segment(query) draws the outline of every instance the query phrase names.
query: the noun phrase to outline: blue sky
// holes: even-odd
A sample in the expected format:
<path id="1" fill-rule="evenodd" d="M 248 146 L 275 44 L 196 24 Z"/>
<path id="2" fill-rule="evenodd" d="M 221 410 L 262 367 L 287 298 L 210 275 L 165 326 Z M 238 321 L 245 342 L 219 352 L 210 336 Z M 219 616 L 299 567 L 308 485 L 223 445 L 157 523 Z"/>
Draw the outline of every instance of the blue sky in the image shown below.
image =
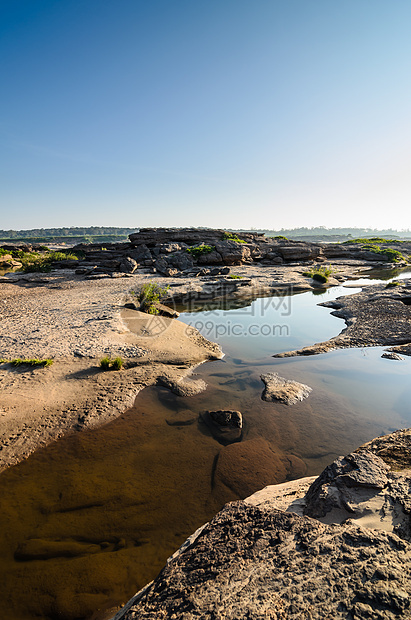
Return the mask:
<path id="1" fill-rule="evenodd" d="M 1 229 L 91 225 L 110 226 L 207 226 L 245 228 L 309 226 L 356 226 L 410 228 L 411 188 L 411 3 L 406 0 L 187 0 L 0 0 L 0 187 Z"/>

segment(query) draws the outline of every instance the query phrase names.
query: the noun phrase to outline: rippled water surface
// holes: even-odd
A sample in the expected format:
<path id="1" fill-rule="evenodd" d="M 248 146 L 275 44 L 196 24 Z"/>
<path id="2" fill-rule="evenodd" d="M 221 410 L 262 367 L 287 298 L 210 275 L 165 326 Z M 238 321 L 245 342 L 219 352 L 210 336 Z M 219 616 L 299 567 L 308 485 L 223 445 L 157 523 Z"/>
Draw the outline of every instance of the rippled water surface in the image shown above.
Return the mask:
<path id="1" fill-rule="evenodd" d="M 102 428 L 68 437 L 42 450 L 0 475 L 0 512 L 2 617 L 6 620 L 62 619 L 67 620 L 92 618 L 94 613 L 120 604 L 156 575 L 167 557 L 201 524 L 209 519 L 227 501 L 246 496 L 265 485 L 295 477 L 319 473 L 327 463 L 375 436 L 411 424 L 410 357 L 400 362 L 381 358 L 382 348 L 342 350 L 312 357 L 274 359 L 272 353 L 297 348 L 335 336 L 344 326 L 343 320 L 332 317 L 329 310 L 315 304 L 358 290 L 339 287 L 316 296 L 310 293 L 260 300 L 229 311 L 215 308 L 180 316 L 185 323 L 196 325 L 207 337 L 220 343 L 226 355 L 223 359 L 202 365 L 196 372 L 209 383 L 206 392 L 190 398 L 177 397 L 165 388 L 147 388 L 137 397 L 135 406 L 120 418 Z M 264 385 L 259 376 L 266 372 L 278 372 L 281 376 L 306 383 L 314 389 L 308 399 L 291 407 L 260 400 Z M 234 408 L 244 413 L 243 441 L 225 446 L 216 441 L 198 415 L 206 409 Z"/>

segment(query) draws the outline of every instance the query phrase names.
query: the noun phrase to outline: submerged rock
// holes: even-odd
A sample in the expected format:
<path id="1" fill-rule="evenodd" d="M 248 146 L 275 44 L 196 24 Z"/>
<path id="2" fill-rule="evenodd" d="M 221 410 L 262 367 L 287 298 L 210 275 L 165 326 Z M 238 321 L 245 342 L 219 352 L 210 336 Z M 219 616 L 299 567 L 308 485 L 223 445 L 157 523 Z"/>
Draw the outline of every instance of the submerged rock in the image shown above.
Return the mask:
<path id="1" fill-rule="evenodd" d="M 215 411 L 207 411 L 200 414 L 202 419 L 208 427 L 215 439 L 224 445 L 240 441 L 242 437 L 243 420 L 241 412 L 234 410 L 219 410 Z"/>
<path id="2" fill-rule="evenodd" d="M 213 480 L 213 486 L 217 487 L 222 484 L 234 492 L 233 498 L 244 498 L 258 490 L 263 485 L 275 484 L 286 479 L 290 463 L 288 459 L 281 454 L 274 452 L 267 441 L 259 437 L 228 445 L 220 450 L 216 464 Z"/>
<path id="3" fill-rule="evenodd" d="M 307 398 L 312 390 L 309 386 L 292 380 L 288 380 L 279 376 L 278 373 L 269 373 L 260 376 L 266 386 L 261 399 L 268 402 L 274 401 L 278 401 L 285 404 L 290 405 L 294 404 Z"/>

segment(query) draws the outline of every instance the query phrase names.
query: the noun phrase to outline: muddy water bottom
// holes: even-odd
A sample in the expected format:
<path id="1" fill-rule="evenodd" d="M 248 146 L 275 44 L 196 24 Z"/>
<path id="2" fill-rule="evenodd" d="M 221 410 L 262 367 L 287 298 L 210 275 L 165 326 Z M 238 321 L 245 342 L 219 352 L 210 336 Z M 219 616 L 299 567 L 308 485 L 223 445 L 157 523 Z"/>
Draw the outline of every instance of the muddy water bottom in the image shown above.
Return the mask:
<path id="1" fill-rule="evenodd" d="M 24 462 L 4 472 L 0 478 L 0 535 L 1 541 L 0 576 L 3 619 L 8 620 L 92 618 L 94 612 L 126 602 L 130 596 L 156 575 L 169 555 L 201 524 L 211 518 L 225 500 L 234 497 L 229 491 L 216 501 L 213 495 L 212 482 L 213 463 L 220 447 L 213 439 L 199 432 L 196 425 L 169 426 L 164 408 L 155 406 L 155 400 L 167 391 L 159 389 L 154 399 L 150 389 L 139 400 L 139 404 L 117 420 L 100 429 L 69 437 L 37 452 Z"/>

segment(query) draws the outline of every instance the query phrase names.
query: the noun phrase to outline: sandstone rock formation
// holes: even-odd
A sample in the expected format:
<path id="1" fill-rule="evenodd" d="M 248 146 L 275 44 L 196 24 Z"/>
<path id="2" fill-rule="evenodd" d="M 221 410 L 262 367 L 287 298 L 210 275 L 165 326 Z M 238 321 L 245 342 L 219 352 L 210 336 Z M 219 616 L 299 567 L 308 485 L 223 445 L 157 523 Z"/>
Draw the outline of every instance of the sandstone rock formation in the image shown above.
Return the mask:
<path id="1" fill-rule="evenodd" d="M 314 344 L 298 350 L 275 354 L 273 357 L 280 358 L 301 355 L 314 355 L 335 349 L 353 347 L 399 345 L 388 349 L 392 352 L 410 354 L 411 332 L 411 280 L 403 279 L 401 287 L 389 288 L 383 283 L 365 287 L 361 292 L 351 295 L 340 297 L 335 300 L 318 304 L 333 309 L 332 315 L 344 319 L 346 326 L 340 334 L 327 341 Z"/>
<path id="2" fill-rule="evenodd" d="M 265 385 L 265 389 L 262 395 L 262 400 L 270 402 L 273 401 L 278 401 L 285 404 L 290 405 L 294 404 L 307 398 L 312 390 L 309 386 L 292 380 L 288 380 L 279 376 L 278 373 L 269 373 L 260 376 Z"/>
<path id="3" fill-rule="evenodd" d="M 195 228 L 143 228 L 129 236 L 130 241 L 122 243 L 81 243 L 74 247 L 74 251 L 82 254 L 78 260 L 66 260 L 54 262 L 53 269 L 75 269 L 77 274 L 92 279 L 104 276 L 119 277 L 133 273 L 138 269 L 148 269 L 169 277 L 192 275 L 200 272 L 203 267 L 227 266 L 248 264 L 269 265 L 322 262 L 335 259 L 380 262 L 385 262 L 390 258 L 363 248 L 361 244 L 336 244 L 314 243 L 276 238 L 265 237 L 263 233 L 251 233 L 245 232 L 231 233 L 221 229 Z M 36 250 L 37 246 L 25 245 L 2 245 L 3 249 L 31 251 Z M 193 254 L 191 249 L 207 245 L 211 250 L 203 253 Z M 400 250 L 409 254 L 411 249 L 407 244 L 402 244 Z M 393 244 L 380 245 L 383 248 L 398 248 Z"/>

